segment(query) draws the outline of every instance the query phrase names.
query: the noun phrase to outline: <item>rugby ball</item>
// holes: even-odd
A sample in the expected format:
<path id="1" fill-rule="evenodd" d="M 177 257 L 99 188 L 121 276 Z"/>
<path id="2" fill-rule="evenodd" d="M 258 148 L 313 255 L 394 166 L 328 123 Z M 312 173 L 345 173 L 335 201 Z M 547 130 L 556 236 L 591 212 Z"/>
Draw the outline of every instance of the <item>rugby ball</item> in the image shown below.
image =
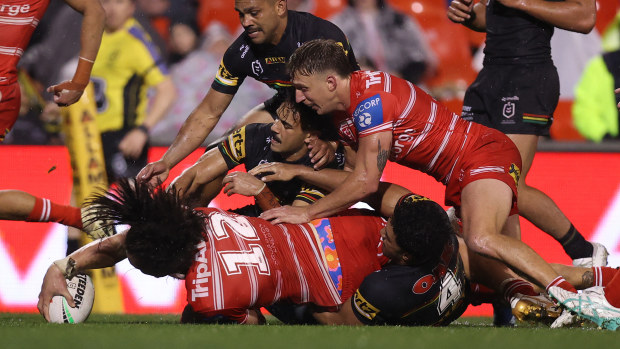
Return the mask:
<path id="1" fill-rule="evenodd" d="M 49 307 L 49 312 L 50 322 L 55 323 L 80 323 L 85 321 L 88 317 L 92 309 L 94 300 L 94 287 L 91 278 L 85 274 L 79 274 L 69 280 L 66 280 L 68 290 L 77 306 L 74 308 L 69 305 L 64 296 L 54 296 Z"/>

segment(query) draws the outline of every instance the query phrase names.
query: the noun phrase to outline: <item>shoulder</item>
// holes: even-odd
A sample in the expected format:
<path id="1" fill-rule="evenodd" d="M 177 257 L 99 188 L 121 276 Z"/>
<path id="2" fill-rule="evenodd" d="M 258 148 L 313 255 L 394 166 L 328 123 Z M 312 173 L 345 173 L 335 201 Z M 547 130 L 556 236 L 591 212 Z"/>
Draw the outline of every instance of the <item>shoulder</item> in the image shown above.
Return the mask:
<path id="1" fill-rule="evenodd" d="M 291 21 L 296 28 L 300 29 L 300 33 L 310 36 L 308 40 L 321 38 L 326 39 L 332 39 L 337 41 L 341 41 L 346 37 L 337 25 L 329 21 L 305 12 L 300 12 L 289 10 L 289 17 Z"/>

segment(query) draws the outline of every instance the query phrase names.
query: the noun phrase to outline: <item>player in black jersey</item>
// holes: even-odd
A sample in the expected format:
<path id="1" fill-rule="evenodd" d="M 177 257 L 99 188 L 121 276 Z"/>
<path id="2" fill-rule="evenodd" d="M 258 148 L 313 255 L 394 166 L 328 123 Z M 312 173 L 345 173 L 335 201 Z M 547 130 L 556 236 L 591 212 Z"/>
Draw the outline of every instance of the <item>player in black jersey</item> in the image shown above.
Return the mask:
<path id="1" fill-rule="evenodd" d="M 607 251 L 603 245 L 587 242 L 552 200 L 538 189 L 528 186 L 525 181 L 535 155 L 539 136 L 548 136 L 554 113 L 559 97 L 559 77 L 551 57 L 550 41 L 555 27 L 576 32 L 587 33 L 594 27 L 596 15 L 595 0 L 576 0 L 554 1 L 536 0 L 529 2 L 513 0 L 481 0 L 476 3 L 472 0 L 453 0 L 447 13 L 449 19 L 477 31 L 486 31 L 486 40 L 484 66 L 477 78 L 467 90 L 462 111 L 462 117 L 497 129 L 507 134 L 519 149 L 522 159 L 521 177 L 518 186 L 518 201 L 519 213 L 539 228 L 559 241 L 575 265 L 589 266 L 607 265 Z"/>
<path id="2" fill-rule="evenodd" d="M 138 174 L 137 179 L 155 184 L 167 178 L 169 170 L 202 144 L 232 100 L 237 90 L 247 76 L 265 83 L 278 91 L 283 87 L 291 86 L 290 79 L 286 70 L 286 62 L 295 49 L 305 42 L 319 38 L 333 39 L 342 45 L 347 53 L 352 66 L 359 70 L 355 57 L 346 37 L 338 27 L 327 21 L 310 14 L 287 10 L 286 0 L 235 0 L 235 9 L 239 14 L 241 24 L 245 30 L 231 45 L 225 53 L 211 88 L 203 100 L 189 116 L 172 144 L 160 160 L 149 164 Z M 273 121 L 272 114 L 278 106 L 272 99 L 253 109 L 244 117 L 239 125 L 260 122 L 264 123 Z M 310 152 L 316 166 L 321 166 L 328 160 L 324 157 L 318 158 L 327 152 L 321 152 L 315 147 Z"/>
<path id="3" fill-rule="evenodd" d="M 248 171 L 261 164 L 277 162 L 306 167 L 313 167 L 305 141 L 308 137 L 321 137 L 325 130 L 331 127 L 329 119 L 316 117 L 315 113 L 308 107 L 294 103 L 291 95 L 288 100 L 280 103 L 274 115 L 275 122 L 267 124 L 249 124 L 240 128 L 230 135 L 215 148 L 209 150 L 199 159 L 197 163 L 183 172 L 172 184 L 177 187 L 184 188 L 183 195 L 196 196 L 201 205 L 205 206 L 221 190 L 222 178 L 228 171 L 243 163 Z M 276 181 L 266 184 L 259 179 L 245 172 L 232 172 L 223 179 L 225 193 L 230 195 L 234 193 L 249 196 L 258 196 L 266 186 L 270 189 L 268 194 L 273 194 L 278 205 L 299 205 L 310 204 L 324 196 L 324 192 L 297 179 L 286 181 Z M 344 165 L 344 155 L 341 149 L 337 149 L 334 161 L 326 166 L 329 168 L 342 169 Z M 262 211 L 253 205 L 235 212 L 250 216 L 258 216 Z"/>

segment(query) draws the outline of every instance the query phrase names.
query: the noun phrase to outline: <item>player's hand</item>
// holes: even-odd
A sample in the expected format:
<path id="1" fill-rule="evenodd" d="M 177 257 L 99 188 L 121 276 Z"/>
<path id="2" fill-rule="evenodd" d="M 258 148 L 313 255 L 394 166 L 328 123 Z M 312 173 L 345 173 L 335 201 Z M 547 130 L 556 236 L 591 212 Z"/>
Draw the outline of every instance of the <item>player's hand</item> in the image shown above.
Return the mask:
<path id="1" fill-rule="evenodd" d="M 139 158 L 148 140 L 148 136 L 145 132 L 140 129 L 134 128 L 126 134 L 119 144 L 119 149 L 123 154 L 126 158 L 135 159 Z"/>
<path id="2" fill-rule="evenodd" d="M 300 224 L 309 222 L 311 219 L 307 211 L 307 206 L 282 206 L 277 208 L 271 209 L 262 213 L 259 217 L 266 220 L 270 220 L 273 224 L 286 223 Z"/>
<path id="3" fill-rule="evenodd" d="M 305 143 L 306 143 L 309 150 L 309 156 L 315 170 L 318 170 L 322 168 L 326 165 L 332 162 L 335 158 L 335 149 L 330 143 L 320 139 L 316 136 L 312 136 L 305 139 Z"/>
<path id="4" fill-rule="evenodd" d="M 72 104 L 78 101 L 82 95 L 86 86 L 75 83 L 71 81 L 64 81 L 62 83 L 48 87 L 47 92 L 55 94 L 53 98 L 54 102 L 60 106 L 67 106 Z"/>
<path id="5" fill-rule="evenodd" d="M 474 2 L 473 0 L 453 0 L 448 8 L 447 13 L 447 17 L 452 21 L 456 23 L 462 23 L 470 19 L 471 19 L 471 14 L 473 10 Z"/>
<path id="6" fill-rule="evenodd" d="M 230 196 L 234 194 L 238 194 L 246 196 L 255 196 L 259 194 L 265 186 L 265 183 L 258 179 L 252 175 L 246 172 L 232 172 L 225 176 L 223 180 L 224 188 L 223 190 L 226 195 Z"/>
<path id="7" fill-rule="evenodd" d="M 297 169 L 299 165 L 287 164 L 276 162 L 272 162 L 270 163 L 264 163 L 259 165 L 247 172 L 253 176 L 258 176 L 263 182 L 280 181 L 289 181 L 293 179 L 299 171 Z"/>
<path id="8" fill-rule="evenodd" d="M 196 182 L 196 170 L 194 167 L 190 167 L 182 172 L 179 176 L 174 179 L 168 187 L 168 190 L 172 188 L 176 189 L 177 193 L 180 197 L 186 197 L 190 195 L 195 191 L 198 186 Z"/>
<path id="9" fill-rule="evenodd" d="M 614 92 L 617 94 L 619 94 L 620 92 L 620 88 L 617 89 L 616 88 Z M 620 111 L 620 101 L 617 106 Z"/>
<path id="10" fill-rule="evenodd" d="M 38 302 L 37 307 L 41 315 L 49 322 L 49 305 L 55 295 L 60 295 L 65 297 L 70 307 L 75 307 L 75 303 L 68 290 L 65 278 L 61 270 L 53 263 L 48 269 L 44 277 Z"/>
<path id="11" fill-rule="evenodd" d="M 156 186 L 166 180 L 169 174 L 170 169 L 166 163 L 161 160 L 147 164 L 141 171 L 140 171 L 136 177 L 137 180 L 143 182 L 148 182 L 152 186 Z"/>

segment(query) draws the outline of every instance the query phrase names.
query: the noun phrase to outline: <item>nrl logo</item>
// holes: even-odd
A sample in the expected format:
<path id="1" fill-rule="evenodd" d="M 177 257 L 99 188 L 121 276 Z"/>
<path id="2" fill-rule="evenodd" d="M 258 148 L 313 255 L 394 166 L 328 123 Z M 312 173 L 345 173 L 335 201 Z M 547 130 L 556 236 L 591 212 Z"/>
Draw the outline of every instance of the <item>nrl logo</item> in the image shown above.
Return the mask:
<path id="1" fill-rule="evenodd" d="M 505 103 L 503 107 L 503 116 L 506 118 L 512 118 L 515 114 L 515 104 L 512 102 L 509 101 Z"/>

